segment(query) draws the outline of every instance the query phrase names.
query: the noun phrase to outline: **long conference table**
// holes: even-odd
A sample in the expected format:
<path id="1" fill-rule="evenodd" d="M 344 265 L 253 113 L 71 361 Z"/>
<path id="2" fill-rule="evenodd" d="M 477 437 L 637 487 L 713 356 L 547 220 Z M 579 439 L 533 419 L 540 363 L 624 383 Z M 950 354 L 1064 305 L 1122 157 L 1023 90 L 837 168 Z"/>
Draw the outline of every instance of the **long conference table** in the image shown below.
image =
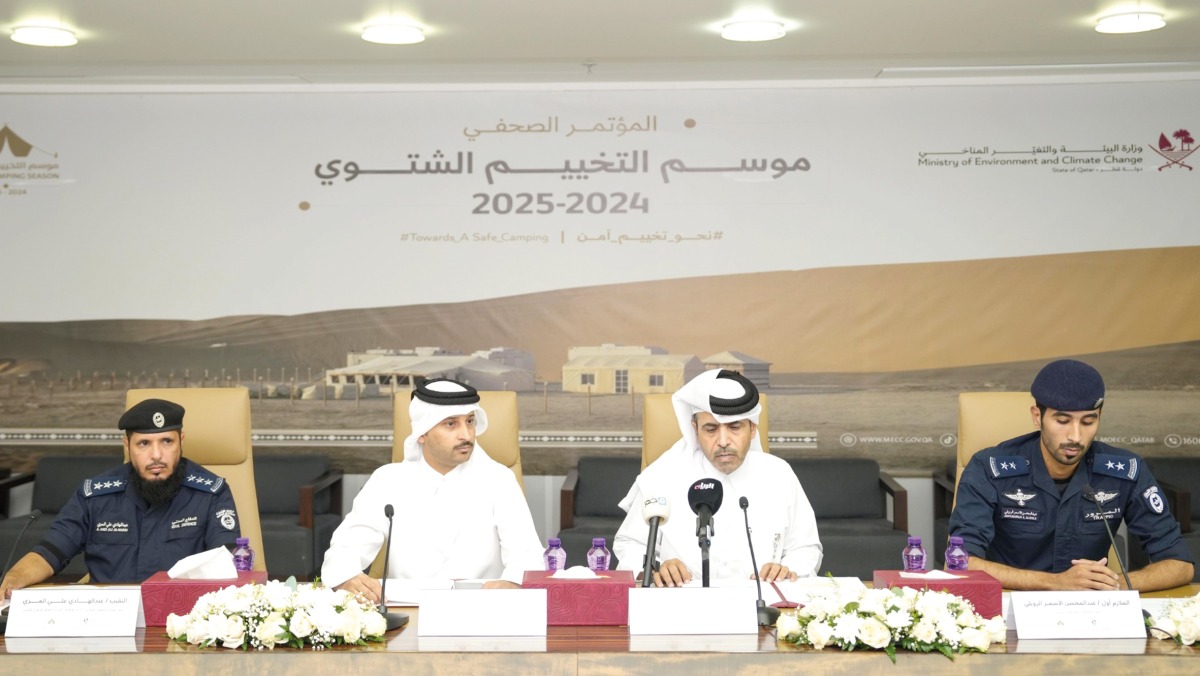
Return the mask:
<path id="1" fill-rule="evenodd" d="M 393 674 L 399 671 L 422 673 L 484 674 L 671 674 L 759 674 L 766 670 L 815 670 L 820 673 L 895 674 L 919 671 L 925 674 L 1002 674 L 1091 673 L 1096 675 L 1134 673 L 1200 673 L 1200 662 L 1185 662 L 1180 659 L 1200 656 L 1200 649 L 1157 639 L 1019 642 L 1014 631 L 1009 631 L 1006 645 L 993 645 L 990 653 L 959 655 L 952 661 L 937 653 L 926 654 L 899 651 L 895 666 L 882 651 L 827 648 L 819 651 L 776 640 L 774 629 L 761 628 L 756 636 L 630 636 L 627 626 L 550 626 L 545 637 L 513 638 L 479 638 L 417 637 L 420 610 L 409 608 L 409 624 L 386 635 L 383 642 L 318 651 L 286 648 L 258 651 L 201 648 L 168 640 L 162 627 L 149 627 L 127 638 L 0 639 L 0 672 L 16 676 L 86 674 L 252 675 L 267 674 Z M 1148 597 L 1188 597 L 1200 592 L 1200 585 L 1192 585 L 1144 595 Z"/>

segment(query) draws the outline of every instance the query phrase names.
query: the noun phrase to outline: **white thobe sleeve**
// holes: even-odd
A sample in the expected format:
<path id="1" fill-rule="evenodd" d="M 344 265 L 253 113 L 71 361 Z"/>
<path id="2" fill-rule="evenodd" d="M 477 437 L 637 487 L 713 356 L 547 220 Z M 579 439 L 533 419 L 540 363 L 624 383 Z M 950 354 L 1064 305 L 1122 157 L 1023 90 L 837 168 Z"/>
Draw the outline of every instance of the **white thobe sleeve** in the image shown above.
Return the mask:
<path id="1" fill-rule="evenodd" d="M 643 557 L 645 553 L 648 534 L 648 529 L 634 505 L 640 506 L 643 501 L 641 492 L 636 480 L 626 496 L 619 505 L 628 512 L 614 538 L 613 545 L 613 554 L 618 560 L 618 569 L 638 571 L 643 570 Z"/>
<path id="2" fill-rule="evenodd" d="M 361 573 L 372 563 L 382 547 L 386 536 L 387 519 L 384 515 L 384 505 L 386 501 L 386 480 L 377 470 L 368 480 L 354 500 L 352 509 L 332 535 L 330 547 L 325 554 L 321 570 L 321 579 L 327 587 L 335 587 Z"/>
<path id="3" fill-rule="evenodd" d="M 528 504 L 514 476 L 506 469 L 510 480 L 501 485 L 495 503 L 497 532 L 499 537 L 501 557 L 504 568 L 501 579 L 520 585 L 523 581 L 525 570 L 542 570 L 544 565 L 542 556 L 543 552 L 532 519 Z"/>
<path id="4" fill-rule="evenodd" d="M 796 481 L 791 503 L 788 507 L 791 517 L 783 549 L 784 551 L 780 563 L 802 577 L 817 576 L 823 556 L 823 549 L 819 539 L 814 512 L 801 485 Z"/>

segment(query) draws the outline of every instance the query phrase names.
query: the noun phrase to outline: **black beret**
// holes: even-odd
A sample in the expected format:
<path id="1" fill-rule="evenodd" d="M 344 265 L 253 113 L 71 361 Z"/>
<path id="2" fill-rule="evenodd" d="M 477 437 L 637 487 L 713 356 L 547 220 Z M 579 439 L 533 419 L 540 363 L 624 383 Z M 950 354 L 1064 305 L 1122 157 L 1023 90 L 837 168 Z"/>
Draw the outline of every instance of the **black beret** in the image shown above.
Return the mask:
<path id="1" fill-rule="evenodd" d="M 1101 374 L 1090 365 L 1076 360 L 1064 359 L 1048 363 L 1036 376 L 1031 387 L 1031 393 L 1036 403 L 1051 409 L 1065 411 L 1088 411 L 1101 408 L 1104 400 L 1105 388 Z"/>
<path id="2" fill-rule="evenodd" d="M 176 403 L 160 399 L 147 399 L 133 406 L 124 413 L 118 423 L 118 429 L 126 432 L 147 433 L 154 433 L 178 430 L 182 428 L 185 409 Z"/>

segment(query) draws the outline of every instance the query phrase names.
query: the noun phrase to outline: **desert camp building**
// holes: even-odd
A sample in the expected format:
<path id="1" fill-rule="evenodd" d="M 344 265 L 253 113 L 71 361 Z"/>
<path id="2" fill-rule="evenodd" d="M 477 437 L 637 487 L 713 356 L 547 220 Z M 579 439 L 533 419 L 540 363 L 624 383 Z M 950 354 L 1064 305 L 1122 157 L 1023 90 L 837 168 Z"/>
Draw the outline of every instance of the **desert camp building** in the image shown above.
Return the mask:
<path id="1" fill-rule="evenodd" d="M 706 369 L 724 369 L 740 373 L 752 382 L 760 389 L 770 388 L 770 362 L 764 361 L 737 351 L 726 351 L 703 358 L 703 363 Z"/>
<path id="2" fill-rule="evenodd" d="M 704 370 L 703 364 L 693 355 L 668 354 L 665 349 L 651 346 L 632 346 L 605 344 L 598 346 L 569 348 L 567 362 L 563 367 L 563 392 L 603 394 L 646 393 L 672 393 Z"/>
<path id="3" fill-rule="evenodd" d="M 343 397 L 345 390 L 357 385 L 362 396 L 386 394 L 399 389 L 411 389 L 416 381 L 435 378 L 451 378 L 471 385 L 480 390 L 530 391 L 534 389 L 534 359 L 532 354 L 510 348 L 497 347 L 467 355 L 437 347 L 418 347 L 411 349 L 375 349 L 347 354 L 347 367 L 326 371 L 325 386 L 334 388 Z"/>

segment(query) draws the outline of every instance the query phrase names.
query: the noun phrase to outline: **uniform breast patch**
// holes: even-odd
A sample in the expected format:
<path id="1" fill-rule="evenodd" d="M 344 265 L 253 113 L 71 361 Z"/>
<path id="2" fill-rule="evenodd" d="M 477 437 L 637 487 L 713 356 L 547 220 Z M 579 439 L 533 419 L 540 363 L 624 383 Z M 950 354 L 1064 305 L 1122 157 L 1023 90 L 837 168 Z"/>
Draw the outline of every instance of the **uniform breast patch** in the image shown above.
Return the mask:
<path id="1" fill-rule="evenodd" d="M 1024 507 L 1026 503 L 1032 500 L 1038 496 L 1038 493 L 1034 492 L 1025 492 L 1023 489 L 1019 488 L 1014 491 L 1003 492 L 1003 495 L 1010 500 L 1016 502 L 1019 506 Z"/>

